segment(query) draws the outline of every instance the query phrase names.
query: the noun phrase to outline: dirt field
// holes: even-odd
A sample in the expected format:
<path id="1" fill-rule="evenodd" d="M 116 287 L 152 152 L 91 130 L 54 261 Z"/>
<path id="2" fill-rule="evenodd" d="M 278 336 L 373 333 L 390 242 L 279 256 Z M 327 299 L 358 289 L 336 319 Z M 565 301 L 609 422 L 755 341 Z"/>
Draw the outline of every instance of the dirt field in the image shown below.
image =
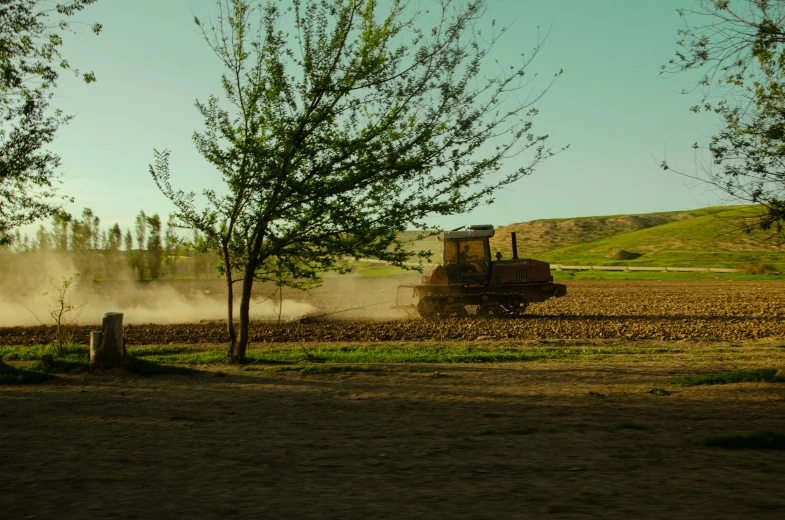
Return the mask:
<path id="1" fill-rule="evenodd" d="M 430 322 L 419 319 L 405 319 L 404 313 L 391 314 L 388 303 L 380 309 L 362 309 L 353 313 L 332 315 L 314 323 L 252 323 L 251 342 L 258 343 L 301 341 L 376 341 L 471 340 L 483 337 L 518 339 L 537 339 L 544 338 L 577 339 L 677 340 L 693 338 L 712 338 L 740 340 L 785 336 L 785 281 L 741 282 L 574 281 L 568 284 L 568 296 L 529 306 L 525 319 L 507 320 L 472 319 Z M 125 339 L 130 345 L 228 342 L 224 322 L 216 321 L 174 325 L 128 325 L 125 330 Z M 324 287 L 309 295 L 301 294 L 304 302 L 324 313 L 385 300 L 395 295 L 377 279 L 370 279 L 366 288 L 342 285 L 332 280 Z M 39 327 L 0 327 L 0 345 L 29 345 L 50 342 L 51 328 Z M 73 341 L 86 345 L 92 325 L 85 325 L 77 330 Z M 195 291 L 195 285 L 183 284 L 179 291 Z M 362 313 L 369 313 L 382 319 L 372 320 Z"/>
<path id="2" fill-rule="evenodd" d="M 785 385 L 781 383 L 746 383 L 678 388 L 668 383 L 679 376 L 741 368 L 770 367 L 783 361 L 783 348 L 771 341 L 734 345 L 739 353 L 715 356 L 717 343 L 690 344 L 680 355 L 636 358 L 630 355 L 617 362 L 525 363 L 474 365 L 389 365 L 379 373 L 301 374 L 265 370 L 251 373 L 227 365 L 210 365 L 202 375 L 141 377 L 118 372 L 99 376 L 76 375 L 35 386 L 0 387 L 0 474 L 3 480 L 0 507 L 4 518 L 439 518 L 781 518 L 785 511 L 782 483 L 785 478 L 785 451 L 731 450 L 703 446 L 706 437 L 762 431 L 785 431 Z M 652 388 L 669 388 L 670 396 L 650 392 Z"/>

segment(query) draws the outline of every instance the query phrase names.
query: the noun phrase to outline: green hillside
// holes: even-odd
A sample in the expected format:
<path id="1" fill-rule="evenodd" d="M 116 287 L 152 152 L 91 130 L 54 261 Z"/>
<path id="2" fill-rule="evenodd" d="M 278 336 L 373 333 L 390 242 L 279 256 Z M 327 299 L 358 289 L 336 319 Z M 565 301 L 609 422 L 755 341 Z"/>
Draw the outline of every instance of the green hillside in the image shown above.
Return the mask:
<path id="1" fill-rule="evenodd" d="M 739 227 L 740 223 L 753 214 L 754 208 L 742 206 L 729 206 L 677 212 L 533 221 L 499 228 L 492 244 L 492 249 L 501 251 L 508 259 L 511 253 L 510 231 L 517 231 L 519 256 L 532 256 L 555 264 L 578 265 L 615 265 L 693 267 L 733 267 L 768 264 L 780 271 L 785 271 L 785 259 L 776 245 L 766 241 L 763 233 L 745 234 Z"/>

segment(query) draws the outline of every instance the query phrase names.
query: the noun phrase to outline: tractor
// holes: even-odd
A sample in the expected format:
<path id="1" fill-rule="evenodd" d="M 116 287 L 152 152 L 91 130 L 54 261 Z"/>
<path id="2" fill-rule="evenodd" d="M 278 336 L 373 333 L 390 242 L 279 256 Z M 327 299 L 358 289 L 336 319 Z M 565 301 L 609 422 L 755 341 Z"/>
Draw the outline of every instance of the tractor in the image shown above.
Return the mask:
<path id="1" fill-rule="evenodd" d="M 471 315 L 483 317 L 521 317 L 530 303 L 544 301 L 552 297 L 566 296 L 566 285 L 553 283 L 549 263 L 537 260 L 518 258 L 516 236 L 512 232 L 512 260 L 502 260 L 498 251 L 492 261 L 489 240 L 495 233 L 493 225 L 473 225 L 468 227 L 445 232 L 438 237 L 443 244 L 442 264 L 435 265 L 428 275 L 423 276 L 420 284 L 399 284 L 395 306 L 391 308 L 414 311 L 425 319 L 438 319 L 450 317 L 463 317 Z M 410 289 L 414 303 L 404 303 L 404 296 Z"/>

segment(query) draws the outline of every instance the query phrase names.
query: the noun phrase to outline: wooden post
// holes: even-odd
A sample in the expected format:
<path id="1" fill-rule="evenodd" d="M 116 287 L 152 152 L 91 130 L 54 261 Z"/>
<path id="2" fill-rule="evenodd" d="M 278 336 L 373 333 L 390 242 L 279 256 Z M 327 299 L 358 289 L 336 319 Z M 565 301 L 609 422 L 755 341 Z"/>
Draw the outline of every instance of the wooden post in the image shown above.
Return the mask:
<path id="1" fill-rule="evenodd" d="M 126 353 L 123 338 L 122 319 L 124 318 L 122 313 L 111 312 L 104 315 L 101 333 L 91 332 L 91 366 L 95 368 L 103 369 L 106 365 L 119 362 L 124 358 Z M 93 344 L 95 340 L 99 341 L 97 348 L 93 349 Z"/>
<path id="2" fill-rule="evenodd" d="M 89 358 L 91 362 L 95 359 L 96 353 L 99 349 L 102 337 L 102 331 L 90 331 L 90 337 Z"/>

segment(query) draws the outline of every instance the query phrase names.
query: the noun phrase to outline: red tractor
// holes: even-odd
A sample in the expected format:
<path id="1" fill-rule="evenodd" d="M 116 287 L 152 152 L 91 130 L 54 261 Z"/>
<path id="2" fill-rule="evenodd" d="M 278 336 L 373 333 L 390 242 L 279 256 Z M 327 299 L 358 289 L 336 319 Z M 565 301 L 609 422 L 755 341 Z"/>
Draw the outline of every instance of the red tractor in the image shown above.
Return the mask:
<path id="1" fill-rule="evenodd" d="M 393 309 L 415 310 L 424 319 L 438 319 L 452 316 L 461 317 L 471 315 L 494 317 L 517 317 L 523 315 L 530 302 L 542 302 L 552 297 L 566 296 L 566 285 L 553 283 L 549 263 L 532 259 L 518 259 L 515 233 L 512 233 L 512 260 L 501 260 L 501 254 L 497 252 L 495 261 L 491 259 L 489 238 L 494 236 L 493 225 L 476 225 L 443 233 L 438 239 L 443 242 L 443 263 L 435 266 L 428 275 L 422 277 L 421 284 L 403 284 L 398 286 L 398 297 Z M 416 303 L 402 303 L 401 290 L 413 290 Z"/>

